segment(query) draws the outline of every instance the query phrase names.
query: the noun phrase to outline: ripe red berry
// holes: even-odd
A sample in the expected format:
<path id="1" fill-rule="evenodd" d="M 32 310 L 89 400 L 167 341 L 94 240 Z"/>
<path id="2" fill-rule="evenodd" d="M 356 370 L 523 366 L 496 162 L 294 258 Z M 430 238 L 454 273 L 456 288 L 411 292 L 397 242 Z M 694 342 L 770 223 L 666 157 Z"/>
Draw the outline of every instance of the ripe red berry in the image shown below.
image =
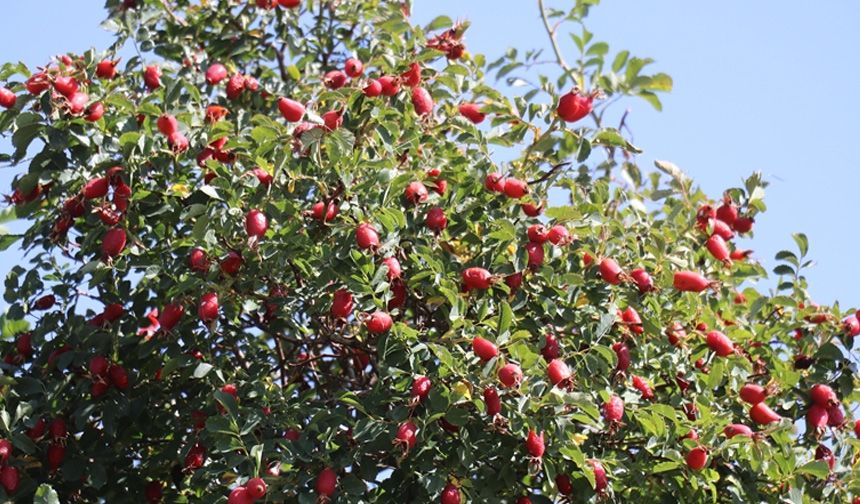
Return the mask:
<path id="1" fill-rule="evenodd" d="M 337 474 L 332 468 L 324 468 L 319 474 L 315 483 L 315 491 L 321 496 L 330 497 L 335 493 L 337 485 Z"/>
<path id="2" fill-rule="evenodd" d="M 109 188 L 109 177 L 98 177 L 87 182 L 84 187 L 82 193 L 85 199 L 91 199 L 102 198 L 106 196 Z"/>
<path id="3" fill-rule="evenodd" d="M 628 368 L 630 364 L 630 356 L 628 347 L 623 343 L 617 342 L 612 344 L 612 349 L 615 351 L 617 359 L 616 367 L 616 371 L 624 373 Z"/>
<path id="4" fill-rule="evenodd" d="M 743 424 L 730 424 L 724 428 L 723 432 L 726 437 L 730 439 L 736 436 L 748 437 L 752 437 L 753 433 L 751 428 Z"/>
<path id="5" fill-rule="evenodd" d="M 527 235 L 528 239 L 532 242 L 539 243 L 545 243 L 548 239 L 548 233 L 545 227 L 541 224 L 534 224 L 529 226 L 527 230 Z"/>
<path id="6" fill-rule="evenodd" d="M 105 376 L 107 372 L 110 365 L 109 360 L 105 357 L 100 355 L 96 355 L 91 358 L 88 365 L 88 370 L 92 376 L 101 377 Z"/>
<path id="7" fill-rule="evenodd" d="M 567 122 L 575 122 L 587 116 L 592 111 L 593 96 L 582 94 L 577 88 L 559 98 L 557 109 L 558 116 Z"/>
<path id="8" fill-rule="evenodd" d="M 353 298 L 351 293 L 345 289 L 339 289 L 334 294 L 330 312 L 333 317 L 338 318 L 345 319 L 352 313 L 353 303 Z"/>
<path id="9" fill-rule="evenodd" d="M 323 114 L 322 117 L 325 127 L 327 131 L 332 131 L 340 128 L 343 122 L 343 118 L 342 111 L 338 110 L 332 110 L 334 111 L 329 111 Z"/>
<path id="10" fill-rule="evenodd" d="M 485 269 L 478 267 L 472 267 L 465 269 L 462 273 L 462 279 L 465 289 L 468 290 L 476 289 L 481 290 L 489 289 L 492 285 L 493 281 L 493 277 L 491 273 Z"/>
<path id="11" fill-rule="evenodd" d="M 824 445 L 820 445 L 816 448 L 815 455 L 815 460 L 822 460 L 826 462 L 830 470 L 832 471 L 835 465 L 835 458 L 832 452 L 829 448 Z"/>
<path id="12" fill-rule="evenodd" d="M 413 181 L 408 184 L 404 191 L 404 197 L 409 203 L 416 204 L 424 202 L 428 199 L 429 195 L 427 190 L 424 184 L 417 181 Z"/>
<path id="13" fill-rule="evenodd" d="M 400 85 L 401 83 L 399 77 L 389 76 L 386 75 L 379 78 L 378 81 L 381 87 L 381 94 L 390 97 L 396 95 L 400 90 Z"/>
<path id="14" fill-rule="evenodd" d="M 826 408 L 815 404 L 813 404 L 808 410 L 806 415 L 807 429 L 811 432 L 816 432 L 820 433 L 824 431 L 829 422 L 829 416 Z"/>
<path id="15" fill-rule="evenodd" d="M 225 275 L 234 275 L 239 272 L 239 269 L 245 261 L 242 258 L 242 254 L 234 250 L 230 250 L 218 266 Z"/>
<path id="16" fill-rule="evenodd" d="M 844 425 L 845 421 L 845 417 L 843 409 L 841 404 L 836 404 L 827 408 L 828 420 L 828 426 L 840 428 Z"/>
<path id="17" fill-rule="evenodd" d="M 733 224 L 731 228 L 741 234 L 747 233 L 751 231 L 754 223 L 753 219 L 749 217 L 738 217 Z"/>
<path id="18" fill-rule="evenodd" d="M 247 234 L 251 237 L 260 237 L 264 235 L 268 228 L 268 221 L 266 215 L 261 211 L 257 209 L 253 209 L 246 214 L 245 225 L 245 229 Z"/>
<path id="19" fill-rule="evenodd" d="M 161 331 L 168 332 L 176 326 L 184 314 L 184 307 L 181 305 L 172 303 L 165 306 L 158 318 L 158 321 Z"/>
<path id="20" fill-rule="evenodd" d="M 431 113 L 433 109 L 434 103 L 430 94 L 424 87 L 414 87 L 411 95 L 412 103 L 416 113 L 421 116 Z"/>
<path id="21" fill-rule="evenodd" d="M 707 465 L 708 459 L 708 453 L 706 448 L 702 447 L 695 447 L 686 456 L 686 463 L 689 468 L 695 471 L 698 471 L 702 469 Z"/>
<path id="22" fill-rule="evenodd" d="M 414 448 L 417 443 L 417 436 L 418 428 L 412 421 L 406 421 L 399 425 L 395 435 L 395 442 L 402 445 L 407 450 Z"/>
<path id="23" fill-rule="evenodd" d="M 522 370 L 516 364 L 508 363 L 498 370 L 498 376 L 501 383 L 507 388 L 514 388 L 519 387 L 520 383 L 522 382 L 523 376 Z"/>
<path id="24" fill-rule="evenodd" d="M 210 262 L 206 253 L 202 248 L 194 247 L 189 254 L 188 261 L 189 267 L 193 270 L 199 272 L 207 272 L 210 266 Z"/>
<path id="25" fill-rule="evenodd" d="M 620 422 L 624 413 L 624 404 L 621 398 L 613 394 L 603 405 L 603 416 L 606 421 L 612 423 Z"/>
<path id="26" fill-rule="evenodd" d="M 112 386 L 113 385 L 120 390 L 126 390 L 129 385 L 129 380 L 128 375 L 124 367 L 117 365 L 111 365 L 108 372 Z"/>
<path id="27" fill-rule="evenodd" d="M 718 355 L 722 357 L 728 356 L 734 353 L 735 349 L 734 343 L 724 334 L 722 332 L 714 330 L 709 332 L 706 336 L 706 340 L 708 347 Z"/>
<path id="28" fill-rule="evenodd" d="M 363 250 L 370 249 L 375 249 L 379 247 L 380 243 L 379 236 L 374 226 L 368 223 L 363 223 L 358 226 L 355 233 L 357 245 Z"/>
<path id="29" fill-rule="evenodd" d="M 733 226 L 738 216 L 738 207 L 729 199 L 726 200 L 716 211 L 716 218 L 724 222 L 729 226 Z"/>
<path id="30" fill-rule="evenodd" d="M 730 226 L 722 221 L 718 219 L 712 219 L 708 221 L 708 224 L 711 228 L 711 235 L 715 234 L 721 237 L 725 240 L 728 241 L 733 239 L 735 235 Z"/>
<path id="31" fill-rule="evenodd" d="M 438 207 L 429 208 L 425 218 L 425 223 L 429 229 L 435 233 L 439 233 L 447 227 L 448 221 L 443 209 Z"/>
<path id="32" fill-rule="evenodd" d="M 297 122 L 301 120 L 305 113 L 305 107 L 301 103 L 285 97 L 281 97 L 278 101 L 278 108 L 283 117 L 289 122 Z"/>
<path id="33" fill-rule="evenodd" d="M 198 306 L 198 316 L 202 322 L 209 322 L 218 318 L 219 302 L 217 293 L 210 292 L 203 295 Z"/>
<path id="34" fill-rule="evenodd" d="M 358 77 L 363 74 L 364 67 L 362 61 L 355 58 L 350 58 L 345 61 L 344 67 L 344 71 L 346 75 L 352 78 Z"/>
<path id="35" fill-rule="evenodd" d="M 599 494 L 604 493 L 608 485 L 608 480 L 606 472 L 600 461 L 593 459 L 589 459 L 587 462 L 591 465 L 595 478 L 594 491 Z"/>
<path id="36" fill-rule="evenodd" d="M 706 245 L 708 250 L 714 258 L 726 264 L 731 264 L 730 252 L 725 241 L 721 236 L 714 234 L 707 240 Z"/>
<path id="37" fill-rule="evenodd" d="M 363 89 L 363 93 L 368 97 L 375 97 L 379 96 L 382 92 L 382 85 L 379 80 L 374 79 L 370 79 L 366 85 Z"/>
<path id="38" fill-rule="evenodd" d="M 410 393 L 412 397 L 423 399 L 428 396 L 432 387 L 432 383 L 429 377 L 423 376 L 419 376 L 413 380 Z"/>
<path id="39" fill-rule="evenodd" d="M 4 465 L 8 463 L 9 458 L 11 455 L 13 450 L 13 446 L 11 442 L 7 439 L 0 439 L 0 465 Z"/>
<path id="40" fill-rule="evenodd" d="M 248 489 L 244 486 L 238 486 L 232 490 L 228 496 L 227 504 L 251 504 L 255 501 L 250 495 Z"/>
<path id="41" fill-rule="evenodd" d="M 653 391 L 648 383 L 642 378 L 636 375 L 631 376 L 633 386 L 639 391 L 641 395 L 644 400 L 651 400 L 655 397 Z"/>
<path id="42" fill-rule="evenodd" d="M 214 63 L 208 67 L 205 75 L 206 81 L 211 85 L 215 85 L 227 78 L 228 74 L 228 70 L 223 64 L 219 63 Z"/>
<path id="43" fill-rule="evenodd" d="M 568 230 L 565 226 L 561 225 L 553 225 L 549 230 L 547 234 L 548 240 L 553 244 L 557 246 L 563 246 L 568 244 L 573 240 Z"/>
<path id="44" fill-rule="evenodd" d="M 550 362 L 560 356 L 560 346 L 557 338 L 552 334 L 546 334 L 545 339 L 545 343 L 541 350 L 541 355 L 544 357 L 545 361 Z"/>
<path id="45" fill-rule="evenodd" d="M 527 216 L 532 217 L 536 217 L 540 215 L 543 211 L 543 204 L 537 205 L 533 203 L 522 203 L 520 206 L 523 211 Z"/>
<path id="46" fill-rule="evenodd" d="M 684 292 L 701 292 L 716 284 L 700 274 L 692 271 L 679 271 L 674 274 L 673 285 L 677 290 Z"/>
<path id="47" fill-rule="evenodd" d="M 161 85 L 160 76 L 161 78 L 161 70 L 158 66 L 150 65 L 145 68 L 143 76 L 145 85 L 150 91 L 159 88 Z"/>
<path id="48" fill-rule="evenodd" d="M 267 486 L 264 480 L 260 477 L 256 477 L 249 480 L 245 485 L 251 498 L 255 500 L 259 499 L 266 495 L 267 490 Z"/>
<path id="49" fill-rule="evenodd" d="M 327 209 L 324 202 L 316 202 L 311 209 L 311 218 L 322 221 L 324 217 L 326 222 L 333 220 L 338 215 L 338 206 L 333 202 L 329 202 Z M 326 216 L 323 216 L 324 212 Z"/>
<path id="50" fill-rule="evenodd" d="M 229 78 L 226 87 L 226 95 L 229 100 L 235 100 L 240 97 L 243 92 L 245 91 L 248 81 L 245 76 L 239 73 L 236 73 Z"/>
<path id="51" fill-rule="evenodd" d="M 492 417 L 501 413 L 501 401 L 497 391 L 494 387 L 487 387 L 483 392 L 483 396 L 486 407 L 487 414 Z M 857 437 L 860 437 L 859 433 Z M 860 421 L 858 421 L 859 425 Z"/>
<path id="52" fill-rule="evenodd" d="M 654 290 L 654 285 L 653 280 L 649 273 L 644 269 L 638 268 L 631 271 L 630 275 L 633 281 L 636 285 L 640 293 L 646 293 Z"/>
<path id="53" fill-rule="evenodd" d="M 440 499 L 441 504 L 460 504 L 461 500 L 460 492 L 458 487 L 450 483 L 446 485 L 441 494 Z"/>
<path id="54" fill-rule="evenodd" d="M 391 329 L 393 322 L 389 314 L 381 311 L 377 311 L 366 317 L 365 325 L 370 333 L 376 334 L 380 334 L 388 332 Z"/>
<path id="55" fill-rule="evenodd" d="M 524 181 L 513 177 L 504 179 L 504 192 L 506 196 L 516 199 L 520 198 L 528 194 L 529 192 L 528 184 Z"/>
<path id="56" fill-rule="evenodd" d="M 17 468 L 13 466 L 6 466 L 1 468 L 0 469 L 0 484 L 4 489 L 6 494 L 9 495 L 16 493 L 20 482 L 20 476 Z"/>
<path id="57" fill-rule="evenodd" d="M 742 400 L 750 404 L 756 404 L 765 400 L 767 396 L 767 391 L 759 385 L 752 383 L 743 384 L 739 394 Z"/>
<path id="58" fill-rule="evenodd" d="M 526 448 L 531 457 L 537 458 L 541 458 L 545 451 L 544 433 L 537 434 L 534 430 L 529 430 L 525 443 Z"/>
<path id="59" fill-rule="evenodd" d="M 573 494 L 573 485 L 570 477 L 566 474 L 557 474 L 555 480 L 556 486 L 560 494 L 567 496 Z"/>
<path id="60" fill-rule="evenodd" d="M 525 247 L 527 253 L 528 265 L 533 268 L 538 268 L 543 264 L 545 256 L 544 246 L 542 244 L 534 242 L 528 242 Z"/>
<path id="61" fill-rule="evenodd" d="M 486 362 L 498 356 L 498 349 L 495 344 L 480 336 L 476 336 L 472 341 L 472 347 L 473 351 L 482 361 Z"/>
<path id="62" fill-rule="evenodd" d="M 499 173 L 496 172 L 488 174 L 485 178 L 484 183 L 485 188 L 489 191 L 499 193 L 504 192 L 506 180 L 504 176 Z"/>
<path id="63" fill-rule="evenodd" d="M 65 459 L 66 451 L 66 447 L 62 444 L 54 443 L 49 446 L 47 453 L 47 464 L 50 471 L 56 471 Z"/>
<path id="64" fill-rule="evenodd" d="M 103 237 L 101 247 L 102 256 L 106 258 L 110 258 L 118 256 L 123 250 L 126 244 L 126 233 L 124 229 L 120 228 L 112 228 L 107 231 Z"/>
<path id="65" fill-rule="evenodd" d="M 618 285 L 621 281 L 622 270 L 615 260 L 608 258 L 603 258 L 599 265 L 600 274 L 604 281 L 613 285 Z"/>
<path id="66" fill-rule="evenodd" d="M 39 95 L 51 86 L 48 76 L 45 72 L 38 72 L 27 79 L 25 86 L 28 92 L 33 95 Z"/>
<path id="67" fill-rule="evenodd" d="M 48 310 L 54 306 L 56 300 L 55 295 L 49 294 L 41 297 L 37 299 L 33 302 L 32 309 L 35 310 Z"/>
<path id="68" fill-rule="evenodd" d="M 79 89 L 78 83 L 76 79 L 70 76 L 58 76 L 54 82 L 54 89 L 59 93 L 67 98 L 71 98 Z"/>
<path id="69" fill-rule="evenodd" d="M 323 83 L 327 88 L 332 89 L 338 89 L 344 86 L 348 82 L 348 77 L 346 73 L 340 70 L 333 70 L 326 73 L 323 77 Z"/>
<path id="70" fill-rule="evenodd" d="M 459 113 L 465 117 L 470 121 L 475 124 L 479 124 L 485 120 L 486 115 L 480 111 L 480 105 L 473 103 L 464 103 L 458 106 Z"/>
<path id="71" fill-rule="evenodd" d="M 826 408 L 838 403 L 838 398 L 832 388 L 827 385 L 821 384 L 815 384 L 810 390 L 810 398 L 813 404 Z"/>
<path id="72" fill-rule="evenodd" d="M 182 153 L 188 150 L 189 146 L 189 141 L 183 133 L 177 131 L 172 133 L 167 136 L 167 142 L 172 151 L 177 154 Z"/>
<path id="73" fill-rule="evenodd" d="M 761 402 L 754 405 L 750 410 L 749 414 L 751 419 L 758 424 L 764 425 L 777 422 L 781 419 L 781 416 L 776 413 L 764 402 Z"/>
<path id="74" fill-rule="evenodd" d="M 116 77 L 117 73 L 116 67 L 119 62 L 118 60 L 102 60 L 97 64 L 96 69 L 96 76 L 102 79 L 112 79 Z"/>
<path id="75" fill-rule="evenodd" d="M 555 359 L 548 363 L 547 372 L 550 382 L 554 385 L 561 385 L 570 380 L 571 372 L 566 363 L 559 359 Z"/>

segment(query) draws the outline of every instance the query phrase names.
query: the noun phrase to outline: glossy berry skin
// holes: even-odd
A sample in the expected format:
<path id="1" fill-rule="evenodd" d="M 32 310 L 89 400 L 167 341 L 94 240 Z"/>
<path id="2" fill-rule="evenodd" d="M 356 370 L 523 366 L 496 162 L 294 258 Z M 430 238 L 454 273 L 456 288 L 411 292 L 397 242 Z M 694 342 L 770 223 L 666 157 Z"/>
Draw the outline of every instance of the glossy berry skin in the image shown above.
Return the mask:
<path id="1" fill-rule="evenodd" d="M 698 471 L 702 469 L 707 465 L 708 459 L 708 453 L 706 449 L 702 447 L 696 447 L 687 453 L 685 460 L 688 467 L 694 471 Z"/>
<path id="2" fill-rule="evenodd" d="M 331 315 L 336 318 L 345 319 L 352 313 L 353 305 L 353 298 L 351 293 L 345 289 L 339 289 L 334 294 L 330 311 Z"/>
<path id="3" fill-rule="evenodd" d="M 480 105 L 473 103 L 464 103 L 459 105 L 458 109 L 459 113 L 474 124 L 479 124 L 485 120 L 486 115 L 480 111 Z"/>
<path id="4" fill-rule="evenodd" d="M 207 83 L 211 85 L 215 85 L 227 78 L 228 74 L 227 68 L 222 64 L 218 63 L 214 63 L 208 67 L 205 76 Z"/>
<path id="5" fill-rule="evenodd" d="M 600 261 L 599 268 L 600 274 L 604 281 L 612 285 L 618 285 L 621 281 L 622 270 L 615 260 L 609 258 L 605 258 Z"/>
<path id="6" fill-rule="evenodd" d="M 483 392 L 483 397 L 487 414 L 492 417 L 501 413 L 501 401 L 497 390 L 493 387 L 486 387 Z"/>
<path id="7" fill-rule="evenodd" d="M 327 88 L 332 89 L 338 89 L 344 86 L 348 82 L 348 77 L 346 73 L 340 70 L 333 70 L 326 73 L 323 77 L 323 83 Z"/>
<path id="8" fill-rule="evenodd" d="M 143 74 L 144 82 L 146 87 L 151 91 L 160 87 L 161 83 L 160 78 L 162 73 L 160 68 L 156 66 L 152 65 L 146 67 Z"/>
<path id="9" fill-rule="evenodd" d="M 555 480 L 556 486 L 560 494 L 567 496 L 573 494 L 573 485 L 570 477 L 566 474 L 557 474 Z"/>
<path id="10" fill-rule="evenodd" d="M 315 492 L 321 496 L 330 497 L 335 493 L 337 485 L 337 474 L 332 468 L 324 468 L 319 474 L 315 483 Z"/>
<path id="11" fill-rule="evenodd" d="M 811 432 L 823 432 L 830 420 L 827 409 L 821 406 L 812 404 L 807 411 L 806 418 L 807 429 Z"/>
<path id="12" fill-rule="evenodd" d="M 509 363 L 499 369 L 498 374 L 500 382 L 507 388 L 515 388 L 519 386 L 523 378 L 523 373 L 519 366 Z"/>
<path id="13" fill-rule="evenodd" d="M 616 371 L 621 372 L 625 372 L 628 368 L 630 364 L 630 359 L 629 348 L 625 344 L 620 342 L 617 342 L 612 345 L 612 349 L 615 351 L 617 359 L 616 367 Z"/>
<path id="14" fill-rule="evenodd" d="M 252 498 L 248 489 L 244 486 L 240 486 L 233 489 L 228 496 L 227 504 L 251 504 L 256 500 Z"/>
<path id="15" fill-rule="evenodd" d="M 168 332 L 175 327 L 184 315 L 184 307 L 181 305 L 172 303 L 165 306 L 158 317 L 158 321 L 161 331 Z"/>
<path id="16" fill-rule="evenodd" d="M 506 179 L 502 174 L 496 172 L 488 174 L 485 178 L 484 183 L 485 188 L 489 191 L 497 193 L 501 193 L 504 192 Z"/>
<path id="17" fill-rule="evenodd" d="M 534 430 L 529 430 L 525 443 L 526 449 L 530 456 L 536 458 L 541 458 L 545 451 L 544 433 L 537 434 Z"/>
<path id="18" fill-rule="evenodd" d="M 485 269 L 477 267 L 472 267 L 464 270 L 461 275 L 464 287 L 468 290 L 476 289 L 477 290 L 485 290 L 491 287 L 493 280 L 492 274 Z"/>
<path id="19" fill-rule="evenodd" d="M 563 246 L 568 244 L 573 240 L 568 230 L 565 226 L 559 225 L 555 225 L 550 228 L 547 234 L 548 240 L 554 245 L 559 246 Z"/>
<path id="20" fill-rule="evenodd" d="M 260 237 L 264 235 L 268 228 L 268 221 L 266 215 L 258 209 L 253 209 L 246 214 L 245 227 L 246 233 L 251 237 Z"/>
<path id="21" fill-rule="evenodd" d="M 370 333 L 375 334 L 382 334 L 388 332 L 392 326 L 393 322 L 391 318 L 387 313 L 380 311 L 376 311 L 368 316 L 365 321 L 365 325 Z"/>
<path id="22" fill-rule="evenodd" d="M 719 356 L 724 357 L 731 355 L 735 352 L 735 348 L 734 344 L 726 335 L 721 332 L 715 330 L 709 332 L 706 337 L 706 341 L 709 348 Z"/>
<path id="23" fill-rule="evenodd" d="M 636 285 L 640 293 L 644 294 L 655 290 L 653 279 L 645 269 L 638 268 L 631 271 L 630 275 L 633 281 Z"/>
<path id="24" fill-rule="evenodd" d="M 778 422 L 782 417 L 776 413 L 764 402 L 761 402 L 754 405 L 749 412 L 751 419 L 758 424 L 763 425 Z"/>
<path id="25" fill-rule="evenodd" d="M 527 184 L 525 181 L 512 177 L 504 179 L 504 194 L 510 198 L 516 199 L 521 198 L 529 193 L 529 189 Z"/>
<path id="26" fill-rule="evenodd" d="M 390 76 L 386 75 L 379 78 L 378 81 L 381 87 L 381 94 L 390 97 L 396 95 L 400 90 L 400 80 L 398 77 Z"/>
<path id="27" fill-rule="evenodd" d="M 706 246 L 711 255 L 717 260 L 727 264 L 731 264 L 730 253 L 728 246 L 725 241 L 721 236 L 714 234 L 706 241 Z"/>
<path id="28" fill-rule="evenodd" d="M 247 489 L 249 496 L 254 500 L 260 499 L 266 495 L 267 490 L 267 486 L 264 480 L 260 477 L 256 477 L 249 480 L 245 485 Z"/>
<path id="29" fill-rule="evenodd" d="M 440 497 L 440 504 L 461 504 L 461 497 L 460 493 L 459 488 L 449 482 L 443 490 Z"/>
<path id="30" fill-rule="evenodd" d="M 101 79 L 106 79 L 110 80 L 115 78 L 117 74 L 117 70 L 116 67 L 119 61 L 107 60 L 102 60 L 97 64 L 96 71 L 96 76 Z"/>
<path id="31" fill-rule="evenodd" d="M 606 421 L 612 423 L 620 422 L 624 413 L 624 403 L 620 397 L 613 395 L 603 404 L 603 416 Z"/>
<path id="32" fill-rule="evenodd" d="M 589 459 L 587 462 L 591 465 L 595 478 L 594 491 L 600 494 L 604 493 L 608 485 L 608 480 L 606 472 L 600 461 L 593 459 Z"/>
<path id="33" fill-rule="evenodd" d="M 477 335 L 472 341 L 472 348 L 474 353 L 484 362 L 486 362 L 498 356 L 498 349 L 495 344 L 484 338 Z"/>
<path id="34" fill-rule="evenodd" d="M 438 207 L 429 208 L 425 218 L 425 223 L 428 228 L 435 233 L 439 233 L 448 227 L 448 220 L 443 209 Z"/>
<path id="35" fill-rule="evenodd" d="M 278 101 L 278 108 L 284 118 L 289 122 L 297 122 L 301 120 L 305 113 L 305 106 L 294 100 L 282 96 Z"/>
<path id="36" fill-rule="evenodd" d="M 0 484 L 4 489 L 7 495 L 11 495 L 16 493 L 18 489 L 20 481 L 20 477 L 18 469 L 13 466 L 8 466 L 0 468 Z"/>
<path id="37" fill-rule="evenodd" d="M 415 111 L 420 117 L 431 113 L 434 106 L 433 100 L 429 92 L 424 87 L 414 87 L 411 94 L 413 107 Z"/>
<path id="38" fill-rule="evenodd" d="M 344 71 L 348 77 L 355 78 L 361 76 L 364 70 L 364 66 L 362 62 L 355 58 L 350 58 L 345 61 L 344 67 Z"/>
<path id="39" fill-rule="evenodd" d="M 411 388 L 410 393 L 412 397 L 416 397 L 422 399 L 426 398 L 429 394 L 432 387 L 432 383 L 429 377 L 424 376 L 420 376 L 415 378 L 412 384 Z"/>
<path id="40" fill-rule="evenodd" d="M 527 263 L 532 268 L 538 268 L 543 264 L 545 256 L 544 246 L 541 244 L 533 242 L 526 243 L 525 249 L 527 254 Z"/>
<path id="41" fill-rule="evenodd" d="M 765 389 L 759 385 L 751 383 L 743 385 L 739 393 L 740 398 L 744 401 L 750 404 L 756 404 L 765 400 L 767 396 L 767 393 Z"/>
<path id="42" fill-rule="evenodd" d="M 753 433 L 751 428 L 743 424 L 730 424 L 724 428 L 723 433 L 727 438 L 732 438 L 736 436 L 748 437 L 752 437 Z"/>
<path id="43" fill-rule="evenodd" d="M 815 384 L 810 390 L 810 399 L 813 404 L 826 408 L 838 403 L 838 399 L 836 394 L 830 386 L 822 384 Z"/>
<path id="44" fill-rule="evenodd" d="M 198 316 L 202 322 L 210 322 L 218 318 L 219 305 L 218 294 L 211 292 L 203 295 L 198 306 Z"/>
<path id="45" fill-rule="evenodd" d="M 559 359 L 553 359 L 548 365 L 547 370 L 548 378 L 553 385 L 559 385 L 569 380 L 571 376 L 571 372 L 566 363 Z"/>
<path id="46" fill-rule="evenodd" d="M 0 107 L 8 109 L 14 107 L 17 101 L 16 95 L 9 89 L 4 87 L 0 87 Z"/>
<path id="47" fill-rule="evenodd" d="M 375 249 L 379 247 L 380 243 L 379 236 L 374 226 L 368 223 L 364 223 L 359 225 L 356 231 L 356 242 L 360 249 L 366 250 L 369 249 Z"/>
<path id="48" fill-rule="evenodd" d="M 364 95 L 368 97 L 378 97 L 382 92 L 382 86 L 379 81 L 374 79 L 370 79 L 363 89 Z"/>
<path id="49" fill-rule="evenodd" d="M 566 122 L 575 122 L 585 117 L 591 112 L 593 104 L 593 96 L 583 94 L 575 89 L 574 90 L 562 96 L 560 99 L 556 110 L 559 117 Z"/>
<path id="50" fill-rule="evenodd" d="M 551 334 L 547 334 L 545 337 L 545 341 L 544 345 L 541 349 L 541 354 L 546 361 L 549 362 L 559 357 L 561 353 L 561 349 L 558 340 L 555 335 Z"/>
<path id="51" fill-rule="evenodd" d="M 103 258 L 112 258 L 117 256 L 124 250 L 126 243 L 126 232 L 121 228 L 112 228 L 106 232 L 102 240 L 101 251 Z"/>
<path id="52" fill-rule="evenodd" d="M 692 271 L 679 271 L 674 274 L 673 285 L 677 290 L 684 292 L 702 292 L 711 286 L 712 282 L 700 274 Z"/>
<path id="53" fill-rule="evenodd" d="M 418 428 L 412 421 L 406 421 L 398 426 L 395 436 L 395 440 L 407 449 L 411 449 L 415 447 L 417 443 L 417 434 Z"/>
<path id="54" fill-rule="evenodd" d="M 407 201 L 412 204 L 416 204 L 425 202 L 429 196 L 428 192 L 424 184 L 418 181 L 414 181 L 409 183 L 404 191 L 404 196 Z"/>

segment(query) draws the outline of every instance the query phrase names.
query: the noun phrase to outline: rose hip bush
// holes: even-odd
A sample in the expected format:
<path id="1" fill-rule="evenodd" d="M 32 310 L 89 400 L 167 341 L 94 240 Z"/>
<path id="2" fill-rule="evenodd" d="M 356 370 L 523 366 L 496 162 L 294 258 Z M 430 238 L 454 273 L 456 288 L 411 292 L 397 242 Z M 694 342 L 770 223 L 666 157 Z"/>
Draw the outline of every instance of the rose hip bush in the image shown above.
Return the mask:
<path id="1" fill-rule="evenodd" d="M 594 0 L 581 0 L 565 12 L 537 3 L 556 67 L 537 66 L 547 55 L 512 50 L 494 62 L 467 50 L 467 25 L 442 16 L 423 27 L 413 22 L 409 2 L 291 0 L 108 0 L 106 27 L 118 35 L 107 50 L 57 56 L 38 69 L 5 63 L 0 71 L 0 129 L 13 146 L 0 160 L 19 169 L 4 217 L 27 219 L 24 235 L 3 235 L 2 247 L 18 246 L 27 257 L 6 277 L 0 386 L 0 492 L 9 500 L 25 502 L 443 502 L 847 502 L 857 495 L 856 357 L 851 353 L 860 323 L 849 309 L 816 305 L 806 293 L 807 239 L 796 233 L 794 251 L 781 251 L 770 276 L 747 247 L 764 206 L 764 183 L 758 174 L 721 194 L 707 195 L 669 161 L 642 168 L 611 102 L 642 98 L 660 109 L 659 93 L 672 89 L 669 75 L 643 73 L 652 60 L 613 50 L 581 26 Z M 564 55 L 558 43 L 568 28 L 578 54 Z"/>

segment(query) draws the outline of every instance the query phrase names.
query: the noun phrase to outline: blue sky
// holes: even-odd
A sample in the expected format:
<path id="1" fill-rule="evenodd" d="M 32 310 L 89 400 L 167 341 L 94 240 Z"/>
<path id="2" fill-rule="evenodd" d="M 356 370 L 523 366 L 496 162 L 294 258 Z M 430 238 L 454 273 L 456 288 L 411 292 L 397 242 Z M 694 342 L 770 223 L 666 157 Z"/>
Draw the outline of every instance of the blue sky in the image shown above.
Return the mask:
<path id="1" fill-rule="evenodd" d="M 818 264 L 807 273 L 814 299 L 823 304 L 839 299 L 844 307 L 860 305 L 853 283 L 860 275 L 860 263 L 852 256 L 860 241 L 851 208 L 860 185 L 857 157 L 852 148 L 859 132 L 860 100 L 855 91 L 860 75 L 856 54 L 860 36 L 855 26 L 860 16 L 860 3 L 845 1 L 791 4 L 775 0 L 706 2 L 674 0 L 604 1 L 585 22 L 597 39 L 609 42 L 612 51 L 624 49 L 658 60 L 652 68 L 673 75 L 675 91 L 663 96 L 664 110 L 659 114 L 643 101 L 633 100 L 615 105 L 631 109 L 628 123 L 635 133 L 634 143 L 645 150 L 638 162 L 649 171 L 654 159 L 670 160 L 686 171 L 712 196 L 719 196 L 724 188 L 740 185 L 742 178 L 758 169 L 771 183 L 765 200 L 770 210 L 757 220 L 754 239 L 741 241 L 742 247 L 755 249 L 757 258 L 771 267 L 776 250 L 795 247 L 789 235 L 799 230 L 810 236 L 810 255 Z M 0 31 L 0 61 L 22 61 L 33 67 L 64 51 L 82 52 L 90 47 L 106 48 L 112 38 L 98 26 L 104 15 L 100 1 L 43 0 L 39 2 L 5 2 L 4 29 Z M 535 1 L 441 0 L 416 0 L 412 15 L 422 23 L 440 14 L 472 21 L 466 40 L 469 50 L 494 58 L 508 47 L 548 48 Z M 18 261 L 20 251 L 0 253 L 0 275 L 5 276 L 9 264 Z M 15 170 L 0 169 L 0 192 L 6 193 Z M 546 0 L 549 6 L 570 6 L 570 1 Z M 570 51 L 571 45 L 563 35 L 561 44 Z"/>

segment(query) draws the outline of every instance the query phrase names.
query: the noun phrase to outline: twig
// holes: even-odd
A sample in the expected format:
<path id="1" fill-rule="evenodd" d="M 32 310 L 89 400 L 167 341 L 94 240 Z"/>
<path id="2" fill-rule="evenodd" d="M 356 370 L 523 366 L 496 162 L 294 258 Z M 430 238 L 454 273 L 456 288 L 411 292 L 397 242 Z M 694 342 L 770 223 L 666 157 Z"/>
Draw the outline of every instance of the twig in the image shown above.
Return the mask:
<path id="1" fill-rule="evenodd" d="M 571 68 L 564 59 L 556 38 L 556 28 L 551 27 L 544 6 L 543 0 L 538 0 L 538 5 L 540 10 L 542 21 L 550 41 L 558 63 L 565 73 L 578 83 L 579 81 Z"/>
<path id="2" fill-rule="evenodd" d="M 159 0 L 161 5 L 171 18 L 175 22 L 182 26 L 187 26 L 187 22 L 176 15 L 166 0 Z"/>
<path id="3" fill-rule="evenodd" d="M 528 182 L 529 185 L 537 184 L 543 182 L 547 180 L 555 173 L 565 166 L 570 165 L 570 162 L 563 162 L 555 165 L 548 171 L 540 177 L 534 180 Z"/>

